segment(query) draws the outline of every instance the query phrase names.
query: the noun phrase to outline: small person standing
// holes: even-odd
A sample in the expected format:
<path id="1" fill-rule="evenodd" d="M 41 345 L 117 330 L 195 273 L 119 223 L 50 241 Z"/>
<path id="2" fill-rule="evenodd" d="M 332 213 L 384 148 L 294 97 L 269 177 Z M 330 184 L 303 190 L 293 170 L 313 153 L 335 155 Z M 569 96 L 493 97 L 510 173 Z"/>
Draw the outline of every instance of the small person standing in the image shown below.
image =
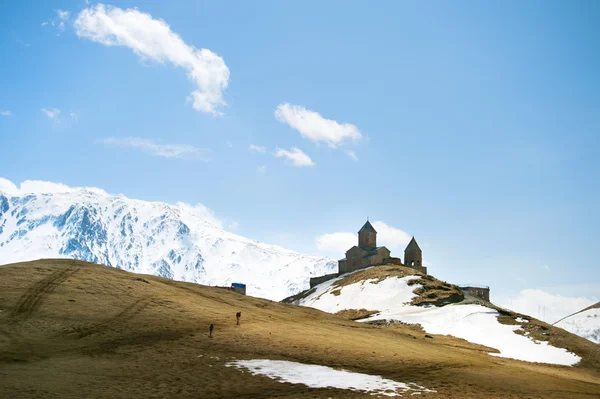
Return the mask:
<path id="1" fill-rule="evenodd" d="M 240 324 L 241 312 L 242 311 L 238 311 L 236 314 L 236 325 L 239 325 Z"/>
<path id="2" fill-rule="evenodd" d="M 209 331 L 209 337 L 212 338 L 213 331 L 214 327 L 214 324 L 210 324 Z"/>

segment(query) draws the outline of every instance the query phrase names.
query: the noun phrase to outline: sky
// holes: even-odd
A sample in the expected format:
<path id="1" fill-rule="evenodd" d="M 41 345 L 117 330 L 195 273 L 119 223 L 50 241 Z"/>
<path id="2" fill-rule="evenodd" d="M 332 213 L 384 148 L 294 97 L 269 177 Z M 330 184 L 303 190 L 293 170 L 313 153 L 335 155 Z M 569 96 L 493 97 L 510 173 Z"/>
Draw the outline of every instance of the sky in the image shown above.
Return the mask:
<path id="1" fill-rule="evenodd" d="M 591 302 L 600 298 L 600 184 L 600 24 L 600 4 L 594 1 L 418 2 L 300 1 L 116 1 L 109 3 L 74 1 L 0 3 L 0 176 L 15 183 L 36 180 L 100 188 L 108 192 L 151 201 L 200 203 L 213 210 L 231 232 L 306 253 L 342 258 L 368 216 L 379 232 L 379 241 L 399 257 L 411 236 L 417 237 L 431 275 L 456 283 L 486 284 L 502 303 L 526 303 L 536 289 L 555 295 Z"/>

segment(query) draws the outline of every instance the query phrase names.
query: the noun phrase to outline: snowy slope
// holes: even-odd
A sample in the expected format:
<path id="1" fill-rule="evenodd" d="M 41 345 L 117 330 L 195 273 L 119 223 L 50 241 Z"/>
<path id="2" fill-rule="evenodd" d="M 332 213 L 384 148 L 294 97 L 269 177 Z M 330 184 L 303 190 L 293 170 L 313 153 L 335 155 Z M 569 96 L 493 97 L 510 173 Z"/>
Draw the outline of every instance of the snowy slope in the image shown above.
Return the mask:
<path id="1" fill-rule="evenodd" d="M 60 184 L 32 181 L 23 182 L 19 188 L 7 180 L 0 178 L 0 264 L 54 257 L 74 258 L 116 267 L 133 272 L 151 274 L 173 279 L 211 285 L 228 285 L 232 282 L 246 283 L 248 295 L 278 300 L 306 289 L 310 277 L 337 271 L 337 263 L 327 258 L 305 255 L 279 247 L 252 240 L 224 231 L 220 223 L 209 210 L 201 205 L 193 206 L 181 203 L 175 205 L 129 199 L 123 196 L 114 196 L 96 188 L 71 188 Z"/>
<path id="2" fill-rule="evenodd" d="M 570 316 L 566 317 L 554 324 L 556 326 L 587 339 L 600 345 L 600 302 Z"/>
<path id="3" fill-rule="evenodd" d="M 426 332 L 433 334 L 450 335 L 500 350 L 499 354 L 491 353 L 491 355 L 533 362 L 540 362 L 564 365 L 572 365 L 580 361 L 580 357 L 561 348 L 554 347 L 545 342 L 535 342 L 526 336 L 515 334 L 515 330 L 520 329 L 520 325 L 507 325 L 499 323 L 497 318 L 499 314 L 496 310 L 476 304 L 452 304 L 441 307 L 432 306 L 428 307 L 410 305 L 409 302 L 417 295 L 412 292 L 421 286 L 417 284 L 408 285 L 409 281 L 420 277 L 416 276 L 399 277 L 393 276 L 380 280 L 363 280 L 340 288 L 335 286 L 335 282 L 341 280 L 343 276 L 318 285 L 314 292 L 299 301 L 299 305 L 312 307 L 332 313 L 347 309 L 357 309 L 376 310 L 380 312 L 359 321 L 364 322 L 380 320 L 395 320 L 413 324 L 420 324 Z"/>

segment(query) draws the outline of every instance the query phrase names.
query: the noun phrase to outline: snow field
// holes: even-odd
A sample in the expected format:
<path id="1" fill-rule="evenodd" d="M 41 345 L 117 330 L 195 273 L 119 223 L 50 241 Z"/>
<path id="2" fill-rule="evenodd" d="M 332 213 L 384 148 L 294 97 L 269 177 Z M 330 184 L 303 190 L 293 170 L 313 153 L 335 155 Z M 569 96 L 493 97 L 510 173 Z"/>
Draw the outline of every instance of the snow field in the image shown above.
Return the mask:
<path id="1" fill-rule="evenodd" d="M 421 394 L 419 393 L 436 392 L 412 383 L 403 383 L 383 378 L 379 376 L 334 369 L 329 367 L 286 361 L 263 359 L 255 359 L 253 360 L 241 360 L 228 363 L 225 366 L 245 369 L 254 375 L 263 375 L 279 381 L 305 385 L 312 388 L 335 388 L 367 392 L 373 395 L 396 396 L 402 397 L 402 393 Z"/>

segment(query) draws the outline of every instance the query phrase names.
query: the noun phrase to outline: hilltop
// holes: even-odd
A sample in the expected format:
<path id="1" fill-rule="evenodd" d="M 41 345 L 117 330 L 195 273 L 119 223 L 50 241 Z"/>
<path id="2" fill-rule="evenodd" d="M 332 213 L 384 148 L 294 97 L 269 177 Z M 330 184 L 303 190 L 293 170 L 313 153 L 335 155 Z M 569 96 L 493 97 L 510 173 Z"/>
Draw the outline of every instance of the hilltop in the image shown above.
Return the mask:
<path id="1" fill-rule="evenodd" d="M 575 367 L 550 366 L 488 356 L 485 348 L 457 339 L 435 335 L 431 338 L 409 326 L 397 325 L 390 328 L 355 322 L 314 309 L 245 296 L 222 289 L 132 273 L 84 262 L 62 260 L 45 260 L 7 265 L 0 268 L 0 397 L 21 398 L 78 398 L 83 395 L 98 398 L 146 398 L 150 397 L 213 398 L 229 397 L 254 398 L 373 398 L 369 393 L 338 389 L 310 388 L 302 384 L 284 383 L 227 365 L 236 360 L 265 359 L 284 360 L 339 368 L 426 387 L 420 396 L 446 398 L 588 398 L 600 395 L 600 373 L 597 366 L 587 362 L 595 354 L 582 354 L 584 360 Z M 214 339 L 206 337 L 210 323 L 215 325 Z M 242 325 L 235 326 L 236 311 L 242 311 Z"/>
<path id="2" fill-rule="evenodd" d="M 487 347 L 490 355 L 527 361 L 563 365 L 574 365 L 580 362 L 592 367 L 599 367 L 600 347 L 572 334 L 531 317 L 498 307 L 491 303 L 462 292 L 460 288 L 409 267 L 394 265 L 380 265 L 346 274 L 318 285 L 292 297 L 286 298 L 284 302 L 311 307 L 343 316 L 356 321 L 384 326 L 392 326 L 401 323 L 423 331 L 428 334 L 448 335 Z"/>

